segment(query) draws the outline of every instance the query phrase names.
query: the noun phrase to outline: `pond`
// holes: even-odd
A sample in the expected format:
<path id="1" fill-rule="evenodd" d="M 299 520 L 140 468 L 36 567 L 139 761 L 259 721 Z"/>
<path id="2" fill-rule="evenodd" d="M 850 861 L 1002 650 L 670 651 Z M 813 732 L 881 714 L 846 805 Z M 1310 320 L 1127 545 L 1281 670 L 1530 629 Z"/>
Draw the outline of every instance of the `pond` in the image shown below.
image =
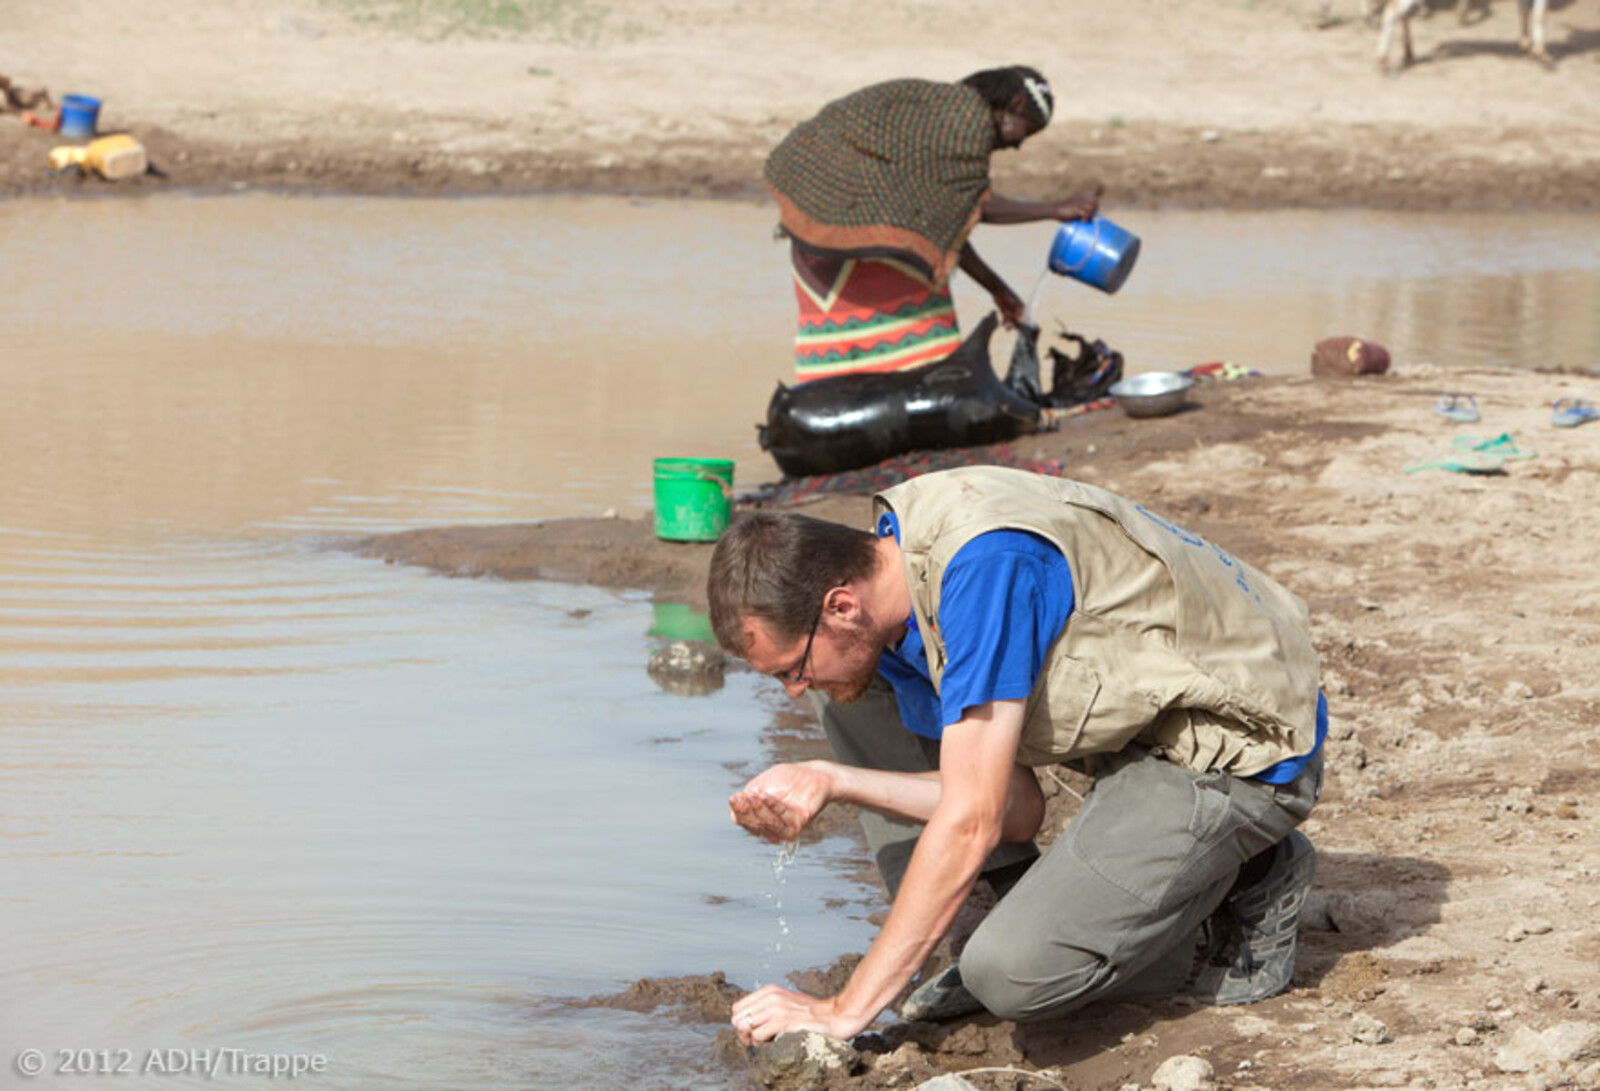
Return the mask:
<path id="1" fill-rule="evenodd" d="M 238 1050 L 326 1056 L 322 1087 L 723 1086 L 706 1028 L 562 1003 L 646 976 L 723 971 L 746 987 L 865 948 L 876 898 L 845 877 L 857 849 L 845 840 L 806 847 L 778 884 L 773 852 L 730 827 L 722 799 L 770 757 L 763 730 L 788 700 L 768 681 L 739 673 L 708 699 L 665 695 L 645 675 L 653 612 L 644 596 L 554 585 L 445 580 L 324 548 L 355 532 L 647 510 L 654 455 L 735 457 L 743 486 L 776 477 L 752 427 L 787 368 L 792 306 L 784 252 L 761 205 L 575 199 L 441 201 L 248 197 L 1 204 L 0 384 L 0 677 L 6 694 L 0 845 L 9 882 L 1 904 L 0 1019 L 13 1049 L 70 1050 Z M 1146 239 L 1139 269 L 1115 298 L 1051 277 L 1037 286 L 1037 313 L 1112 341 L 1138 370 L 1222 360 L 1298 374 L 1318 336 L 1353 332 L 1387 343 L 1403 363 L 1600 364 L 1600 245 L 1584 217 L 1430 218 L 1349 213 L 1126 213 L 1117 219 Z M 979 249 L 1024 295 L 1035 289 L 1049 228 L 980 229 Z M 199 1086 L 192 1074 L 127 1078 L 123 1086 Z M 963 285 L 956 300 L 969 325 L 986 303 Z"/>

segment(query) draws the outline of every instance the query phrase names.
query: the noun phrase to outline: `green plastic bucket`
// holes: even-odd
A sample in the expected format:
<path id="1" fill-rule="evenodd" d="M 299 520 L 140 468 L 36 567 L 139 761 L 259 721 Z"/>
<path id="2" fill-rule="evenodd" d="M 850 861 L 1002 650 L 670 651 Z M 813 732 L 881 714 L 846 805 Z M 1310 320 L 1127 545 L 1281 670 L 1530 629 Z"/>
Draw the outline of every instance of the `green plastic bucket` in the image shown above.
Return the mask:
<path id="1" fill-rule="evenodd" d="M 654 464 L 655 535 L 661 540 L 699 542 L 714 541 L 728 525 L 735 463 L 731 460 L 686 458 L 656 458 Z"/>

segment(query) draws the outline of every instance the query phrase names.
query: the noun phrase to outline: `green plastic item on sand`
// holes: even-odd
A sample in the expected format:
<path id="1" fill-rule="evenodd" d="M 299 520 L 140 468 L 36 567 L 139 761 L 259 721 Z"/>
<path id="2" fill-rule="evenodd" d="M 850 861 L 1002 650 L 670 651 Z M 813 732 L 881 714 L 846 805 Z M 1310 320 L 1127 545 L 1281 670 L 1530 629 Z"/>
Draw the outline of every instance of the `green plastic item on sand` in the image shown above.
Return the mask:
<path id="1" fill-rule="evenodd" d="M 1505 474 L 1505 462 L 1532 459 L 1536 453 L 1520 447 L 1511 433 L 1503 433 L 1488 439 L 1473 435 L 1458 436 L 1452 443 L 1452 451 L 1437 459 L 1404 467 L 1405 474 L 1431 469 L 1479 475 Z"/>
<path id="2" fill-rule="evenodd" d="M 1535 452 L 1519 447 L 1513 435 L 1507 432 L 1488 439 L 1484 439 L 1475 435 L 1460 435 L 1452 441 L 1452 446 L 1461 451 L 1483 453 L 1495 456 L 1507 461 L 1525 460 L 1535 457 Z"/>

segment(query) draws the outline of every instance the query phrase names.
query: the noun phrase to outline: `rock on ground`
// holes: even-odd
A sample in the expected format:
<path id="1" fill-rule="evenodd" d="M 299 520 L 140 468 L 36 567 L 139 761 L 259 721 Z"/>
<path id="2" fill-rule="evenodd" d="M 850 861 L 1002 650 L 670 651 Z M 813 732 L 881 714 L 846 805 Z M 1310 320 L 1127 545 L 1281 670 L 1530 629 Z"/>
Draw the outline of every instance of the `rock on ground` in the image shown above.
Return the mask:
<path id="1" fill-rule="evenodd" d="M 1152 1086 L 1158 1091 L 1209 1091 L 1213 1086 L 1214 1071 L 1210 1063 L 1201 1057 L 1184 1055 L 1167 1058 L 1155 1071 L 1151 1077 Z"/>

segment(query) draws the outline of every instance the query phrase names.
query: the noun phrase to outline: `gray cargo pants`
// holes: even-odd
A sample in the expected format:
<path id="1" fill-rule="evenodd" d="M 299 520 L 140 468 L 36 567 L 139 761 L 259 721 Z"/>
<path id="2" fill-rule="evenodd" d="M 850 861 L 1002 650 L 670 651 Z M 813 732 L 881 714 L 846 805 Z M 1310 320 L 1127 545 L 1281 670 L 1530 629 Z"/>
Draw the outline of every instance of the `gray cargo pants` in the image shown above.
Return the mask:
<path id="1" fill-rule="evenodd" d="M 1193 961 L 1195 933 L 1227 895 L 1243 863 L 1279 842 L 1309 814 L 1322 785 L 1320 754 L 1293 783 L 1275 786 L 1222 773 L 1197 774 L 1132 744 L 1119 753 L 1100 757 L 1095 782 L 1064 832 L 979 926 L 960 957 L 963 984 L 993 1013 L 1010 1020 L 1064 1012 L 1106 998 L 1170 994 L 1181 990 Z M 901 725 L 891 689 L 876 683 L 866 697 L 847 706 L 818 701 L 824 727 L 839 759 L 847 764 L 904 771 L 937 769 L 937 751 L 905 744 L 921 742 Z M 862 813 L 877 858 L 899 866 L 889 889 L 896 890 L 921 825 Z M 996 852 L 1032 852 L 1032 846 L 1002 845 Z M 913 768 L 912 750 L 924 755 Z"/>

